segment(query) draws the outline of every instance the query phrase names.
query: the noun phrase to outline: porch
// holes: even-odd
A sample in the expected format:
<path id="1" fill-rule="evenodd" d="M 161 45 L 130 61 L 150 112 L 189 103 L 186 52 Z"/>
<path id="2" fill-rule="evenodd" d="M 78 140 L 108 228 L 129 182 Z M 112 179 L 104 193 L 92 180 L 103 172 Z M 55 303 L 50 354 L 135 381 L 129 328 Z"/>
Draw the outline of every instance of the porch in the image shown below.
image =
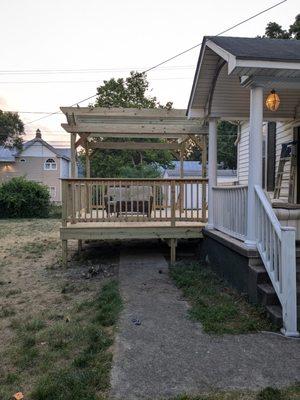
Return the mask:
<path id="1" fill-rule="evenodd" d="M 229 249 L 232 264 L 236 263 L 243 270 L 240 254 L 246 258 L 245 267 L 245 281 L 251 278 L 251 268 L 255 265 L 259 266 L 254 272 L 257 276 L 267 273 L 268 286 L 272 291 L 272 295 L 276 300 L 282 317 L 284 334 L 288 336 L 298 336 L 297 323 L 297 282 L 296 243 L 298 223 L 292 222 L 292 214 L 297 215 L 296 205 L 291 213 L 291 199 L 296 203 L 296 194 L 289 195 L 289 200 L 280 204 L 280 208 L 274 209 L 272 199 L 263 188 L 263 126 L 265 121 L 289 121 L 292 127 L 299 125 L 300 71 L 300 41 L 223 37 L 205 37 L 202 46 L 196 71 L 188 108 L 188 115 L 209 121 L 209 162 L 208 223 L 205 230 L 209 239 L 215 246 L 209 249 L 210 255 L 220 267 Z M 247 165 L 247 182 L 233 187 L 218 187 L 216 177 L 217 155 L 217 124 L 219 120 L 234 121 L 239 127 L 249 120 L 249 137 L 243 144 L 245 154 L 244 165 Z M 274 88 L 279 93 L 274 97 L 277 102 L 270 105 L 268 101 L 273 101 Z M 242 290 L 247 292 L 247 282 L 243 285 Z M 221 260 L 215 260 L 219 252 Z M 255 285 L 261 285 L 258 278 Z M 294 178 L 292 186 L 298 181 Z M 230 266 L 228 262 L 228 273 L 230 274 Z"/>

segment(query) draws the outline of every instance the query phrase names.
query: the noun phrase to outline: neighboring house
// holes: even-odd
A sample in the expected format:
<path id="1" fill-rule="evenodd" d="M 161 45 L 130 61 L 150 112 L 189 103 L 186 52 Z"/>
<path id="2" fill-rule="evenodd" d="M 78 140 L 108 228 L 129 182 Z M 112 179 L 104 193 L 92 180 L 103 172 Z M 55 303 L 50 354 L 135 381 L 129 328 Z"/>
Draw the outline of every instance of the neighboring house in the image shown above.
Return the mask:
<path id="1" fill-rule="evenodd" d="M 202 186 L 190 183 L 185 185 L 186 190 L 186 194 L 184 196 L 184 207 L 190 209 L 194 207 L 198 201 L 198 207 L 202 209 Z M 202 164 L 198 161 L 183 161 L 183 178 L 202 178 Z M 237 178 L 236 171 L 232 170 L 226 170 L 218 169 L 217 174 L 218 184 L 236 184 Z M 163 178 L 167 179 L 172 178 L 180 178 L 180 161 L 173 161 L 173 168 L 165 169 L 163 174 Z M 197 186 L 198 188 L 198 194 L 197 191 Z M 170 198 L 170 194 L 168 197 Z"/>
<path id="2" fill-rule="evenodd" d="M 15 177 L 23 176 L 30 181 L 35 181 L 46 185 L 49 189 L 52 202 L 61 203 L 61 183 L 60 178 L 68 178 L 70 175 L 70 148 L 55 148 L 42 139 L 40 130 L 38 128 L 35 138 L 24 143 L 21 151 L 4 147 L 0 147 L 0 183 Z"/>
<path id="3" fill-rule="evenodd" d="M 218 37 L 205 37 L 202 44 L 187 112 L 189 117 L 202 119 L 209 126 L 209 172 L 208 225 L 204 232 L 207 256 L 216 267 L 240 290 L 248 293 L 251 300 L 264 304 L 275 323 L 283 319 L 283 332 L 289 336 L 297 336 L 297 290 L 300 291 L 300 249 L 297 244 L 300 238 L 300 44 L 298 40 L 255 38 Z M 217 123 L 220 119 L 239 123 L 237 173 L 238 185 L 225 187 L 217 185 Z M 295 189 L 294 198 L 287 199 L 290 170 L 290 163 L 286 164 L 283 176 L 283 189 L 278 200 L 274 198 L 275 180 L 278 169 L 281 145 L 294 140 L 297 141 L 296 177 L 292 184 Z"/>

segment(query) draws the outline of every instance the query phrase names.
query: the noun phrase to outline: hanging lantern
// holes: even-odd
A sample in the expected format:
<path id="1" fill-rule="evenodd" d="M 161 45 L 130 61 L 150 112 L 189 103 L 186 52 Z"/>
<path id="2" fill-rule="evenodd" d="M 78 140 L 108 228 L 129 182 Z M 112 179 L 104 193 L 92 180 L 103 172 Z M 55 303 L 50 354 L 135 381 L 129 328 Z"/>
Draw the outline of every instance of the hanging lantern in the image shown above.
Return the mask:
<path id="1" fill-rule="evenodd" d="M 266 102 L 266 107 L 271 111 L 276 111 L 279 107 L 280 103 L 280 99 L 278 95 L 275 91 L 274 88 L 267 97 Z"/>

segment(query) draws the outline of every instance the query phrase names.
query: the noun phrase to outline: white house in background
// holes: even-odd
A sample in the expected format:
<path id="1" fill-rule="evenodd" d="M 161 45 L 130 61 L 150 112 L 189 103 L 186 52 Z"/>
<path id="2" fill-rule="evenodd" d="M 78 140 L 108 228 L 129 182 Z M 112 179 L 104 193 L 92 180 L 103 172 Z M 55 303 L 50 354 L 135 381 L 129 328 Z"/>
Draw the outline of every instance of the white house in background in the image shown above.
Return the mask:
<path id="1" fill-rule="evenodd" d="M 185 185 L 186 192 L 184 196 L 184 207 L 188 209 L 193 209 L 198 201 L 198 207 L 202 209 L 202 185 L 199 185 L 190 183 Z M 198 161 L 183 161 L 183 178 L 202 178 L 202 164 Z M 232 185 L 236 183 L 237 179 L 236 170 L 226 170 L 218 169 L 217 173 L 218 185 L 227 184 Z M 175 178 L 177 179 L 181 177 L 180 170 L 180 161 L 173 161 L 173 168 L 169 168 L 164 170 L 163 177 L 165 179 Z M 170 192 L 168 197 L 170 200 Z M 206 185 L 206 191 L 208 188 Z M 198 187 L 198 193 L 196 192 Z"/>
<path id="2" fill-rule="evenodd" d="M 205 231 L 207 255 L 219 269 L 254 300 L 261 300 L 274 320 L 283 320 L 283 332 L 289 336 L 297 336 L 297 284 L 300 291 L 300 248 L 296 246 L 299 239 L 300 199 L 299 136 L 300 128 L 300 41 L 276 39 L 221 37 L 204 37 L 196 70 L 187 112 L 190 118 L 198 118 L 209 124 L 209 168 L 208 224 Z M 234 121 L 240 125 L 238 148 L 237 186 L 220 186 L 217 181 L 217 126 L 218 120 Z M 296 176 L 293 184 L 296 188 L 293 199 L 287 200 L 287 186 L 283 187 L 280 199 L 274 199 L 274 178 L 278 170 L 281 145 L 292 140 L 298 141 L 297 148 Z M 279 108 L 267 106 L 267 100 L 275 89 L 280 98 Z M 290 172 L 290 163 L 287 162 L 284 180 Z M 254 295 L 249 288 L 257 286 L 258 290 Z"/>
<path id="3" fill-rule="evenodd" d="M 26 179 L 42 183 L 48 187 L 52 202 L 61 203 L 61 178 L 68 178 L 70 175 L 70 148 L 55 148 L 42 139 L 40 130 L 38 128 L 35 138 L 24 143 L 21 151 L 0 146 L 0 183 L 8 180 L 14 177 L 24 176 Z"/>

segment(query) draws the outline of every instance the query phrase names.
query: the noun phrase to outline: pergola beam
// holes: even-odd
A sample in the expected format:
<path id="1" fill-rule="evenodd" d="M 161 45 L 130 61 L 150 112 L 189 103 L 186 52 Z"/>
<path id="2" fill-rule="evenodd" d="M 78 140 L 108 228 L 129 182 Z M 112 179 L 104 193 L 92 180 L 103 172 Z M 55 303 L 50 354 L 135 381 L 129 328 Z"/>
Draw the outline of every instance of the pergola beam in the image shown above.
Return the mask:
<path id="1" fill-rule="evenodd" d="M 183 124 L 179 122 L 174 124 L 132 123 L 117 123 L 87 122 L 85 123 L 77 123 L 76 125 L 62 124 L 62 126 L 68 133 L 78 133 L 117 134 L 141 134 L 139 135 L 150 134 L 162 135 L 167 138 L 169 134 L 174 134 L 182 136 L 185 135 L 198 135 L 207 133 L 207 129 L 199 124 Z"/>
<path id="2" fill-rule="evenodd" d="M 89 142 L 89 149 L 103 149 L 126 150 L 179 150 L 181 146 L 177 143 L 162 143 L 142 142 Z"/>

